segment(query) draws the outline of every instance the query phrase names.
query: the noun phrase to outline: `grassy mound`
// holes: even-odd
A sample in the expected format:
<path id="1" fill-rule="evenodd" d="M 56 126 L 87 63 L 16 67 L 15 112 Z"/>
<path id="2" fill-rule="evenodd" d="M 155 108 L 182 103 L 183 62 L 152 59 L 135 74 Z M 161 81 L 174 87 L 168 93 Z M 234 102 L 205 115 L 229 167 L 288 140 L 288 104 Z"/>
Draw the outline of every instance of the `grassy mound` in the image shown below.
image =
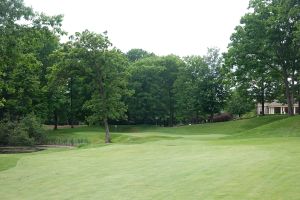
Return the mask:
<path id="1" fill-rule="evenodd" d="M 231 135 L 241 137 L 252 137 L 260 134 L 261 133 L 268 134 L 268 128 L 263 129 L 269 125 L 272 127 L 278 122 L 282 128 L 282 132 L 291 127 L 288 123 L 290 119 L 282 115 L 276 116 L 268 116 L 227 122 L 215 123 L 202 124 L 187 126 L 172 127 L 142 126 L 122 125 L 124 126 L 111 126 L 112 140 L 115 143 L 131 144 L 136 143 L 142 143 L 163 140 L 168 140 L 177 139 L 182 136 L 215 135 L 220 137 L 208 137 L 214 139 Z M 100 145 L 104 143 L 104 130 L 100 127 L 86 127 L 88 126 L 71 129 L 63 129 L 56 131 L 48 131 L 48 135 L 47 144 L 70 145 L 82 146 L 83 145 Z M 282 124 L 287 123 L 288 128 Z M 298 121 L 296 116 L 294 121 Z M 261 127 L 262 131 L 256 131 L 260 129 Z M 288 122 L 282 121 L 286 119 Z M 254 131 L 257 134 L 253 134 Z"/>
<path id="2" fill-rule="evenodd" d="M 48 131 L 48 135 L 47 144 L 70 145 L 84 146 L 87 145 L 103 145 L 104 141 L 104 132 L 103 128 L 99 127 L 79 127 L 81 128 L 69 129 L 63 129 L 56 131 Z M 147 142 L 151 142 L 161 140 L 171 140 L 181 138 L 177 137 L 162 135 L 142 134 L 136 134 L 138 133 L 146 133 L 147 130 L 151 130 L 150 126 L 140 126 L 142 127 L 136 126 L 119 126 L 118 130 L 111 129 L 113 143 L 132 144 L 137 143 L 139 144 Z M 129 133 L 131 129 L 139 130 L 138 131 Z"/>
<path id="3" fill-rule="evenodd" d="M 270 116 L 258 117 L 247 119 L 232 121 L 227 122 L 211 123 L 195 125 L 169 128 L 162 128 L 154 129 L 159 132 L 178 134 L 195 135 L 204 134 L 202 135 L 215 134 L 231 135 L 235 134 L 262 126 L 268 124 L 287 118 L 287 116 L 279 115 L 273 115 L 275 116 Z"/>
<path id="4" fill-rule="evenodd" d="M 0 172 L 16 166 L 17 163 L 20 158 L 19 156 L 5 155 L 1 155 L 0 158 Z"/>
<path id="5" fill-rule="evenodd" d="M 239 138 L 247 138 L 252 137 L 250 138 L 271 137 L 299 137 L 300 135 L 300 116 L 295 116 L 293 117 L 285 118 L 281 120 L 274 121 L 270 123 L 263 125 L 257 127 L 240 133 L 240 134 L 235 135 L 234 137 Z"/>

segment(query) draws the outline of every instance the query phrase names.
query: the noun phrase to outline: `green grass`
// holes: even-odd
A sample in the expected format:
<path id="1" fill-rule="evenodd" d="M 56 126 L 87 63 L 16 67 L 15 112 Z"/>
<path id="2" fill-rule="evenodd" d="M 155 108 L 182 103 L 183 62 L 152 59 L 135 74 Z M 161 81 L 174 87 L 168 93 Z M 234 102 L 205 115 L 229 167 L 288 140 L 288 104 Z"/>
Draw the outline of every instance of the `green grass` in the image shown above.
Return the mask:
<path id="1" fill-rule="evenodd" d="M 114 144 L 102 145 L 103 137 L 103 130 L 96 127 L 86 127 L 75 129 L 67 129 L 49 133 L 54 138 L 86 138 L 90 143 L 83 148 L 50 150 L 35 153 L 11 155 L 0 155 L 0 199 L 106 199 L 166 199 L 225 199 L 250 200 L 254 199 L 287 200 L 299 199 L 300 195 L 300 117 L 287 118 L 282 116 L 269 116 L 223 123 L 198 125 L 170 128 L 142 126 L 121 126 L 112 132 Z"/>
<path id="2" fill-rule="evenodd" d="M 3 171 L 16 166 L 17 163 L 19 159 L 19 156 L 17 155 L 1 155 L 0 153 L 0 171 Z"/>
<path id="3" fill-rule="evenodd" d="M 300 136 L 300 120 L 299 116 L 295 116 L 297 117 L 292 117 L 282 120 L 278 121 L 275 123 L 271 123 L 256 127 L 256 128 L 246 131 L 236 135 L 235 137 L 245 138 L 250 137 L 296 137 Z"/>
<path id="4" fill-rule="evenodd" d="M 82 146 L 87 145 L 91 146 L 92 145 L 103 146 L 104 140 L 103 128 L 99 127 L 80 127 L 82 128 L 70 129 L 63 129 L 55 131 L 48 131 L 48 138 L 49 144 L 74 145 Z M 171 140 L 181 138 L 178 136 L 158 134 L 145 134 L 147 130 L 155 129 L 155 127 L 147 126 L 120 126 L 117 131 L 112 128 L 112 141 L 115 143 L 119 143 L 128 144 L 149 142 L 153 141 L 162 140 Z M 130 133 L 130 129 L 139 130 L 139 132 L 144 134 L 139 134 L 134 131 Z"/>
<path id="5" fill-rule="evenodd" d="M 222 136 L 233 135 L 254 129 L 258 127 L 278 121 L 286 118 L 286 116 L 281 115 L 275 116 L 258 117 L 247 120 L 240 120 L 220 123 L 185 126 L 173 127 L 146 126 L 147 125 L 141 126 L 112 126 L 111 129 L 113 142 L 118 143 L 140 143 L 164 139 L 169 139 L 180 138 L 182 134 L 183 136 L 196 135 L 196 136 L 205 135 L 208 139 L 222 137 Z M 63 129 L 55 131 L 48 131 L 49 144 L 64 144 L 68 145 L 77 144 L 79 145 L 84 144 L 103 144 L 104 140 L 104 134 L 99 134 L 104 132 L 103 128 L 99 127 L 81 127 L 74 129 Z M 201 137 L 202 140 L 205 137 Z"/>

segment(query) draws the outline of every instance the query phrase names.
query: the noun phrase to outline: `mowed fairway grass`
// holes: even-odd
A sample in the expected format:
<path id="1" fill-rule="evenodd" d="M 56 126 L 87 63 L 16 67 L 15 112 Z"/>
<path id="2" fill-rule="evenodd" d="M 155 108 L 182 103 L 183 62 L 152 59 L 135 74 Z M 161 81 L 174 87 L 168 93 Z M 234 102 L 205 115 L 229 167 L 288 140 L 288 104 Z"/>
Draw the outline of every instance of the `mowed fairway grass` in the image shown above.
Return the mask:
<path id="1" fill-rule="evenodd" d="M 19 200 L 62 199 L 99 199 L 104 200 L 117 199 L 139 199 L 163 200 L 172 199 L 192 199 L 201 200 L 206 199 L 269 200 L 287 200 L 300 199 L 300 117 L 269 116 L 221 123 L 166 128 L 143 126 L 126 126 L 112 127 L 114 144 L 103 145 L 103 129 L 86 127 L 61 130 L 57 132 L 49 132 L 50 137 L 71 138 L 82 138 L 90 143 L 76 148 L 67 148 L 51 149 L 39 152 L 26 154 L 0 154 L 0 199 L 6 200 L 15 199 Z"/>

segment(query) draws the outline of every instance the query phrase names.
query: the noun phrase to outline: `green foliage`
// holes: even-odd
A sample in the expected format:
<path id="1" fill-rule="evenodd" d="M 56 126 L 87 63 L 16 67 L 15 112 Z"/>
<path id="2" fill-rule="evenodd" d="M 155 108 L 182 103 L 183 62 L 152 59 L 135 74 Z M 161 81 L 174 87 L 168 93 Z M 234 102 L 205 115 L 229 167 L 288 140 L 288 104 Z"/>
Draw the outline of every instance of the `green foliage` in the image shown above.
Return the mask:
<path id="1" fill-rule="evenodd" d="M 34 139 L 35 143 L 39 144 L 43 143 L 43 142 L 46 138 L 45 132 L 42 126 L 41 122 L 35 115 L 31 114 L 29 114 L 20 121 L 21 129 L 22 129 L 27 133 L 29 137 Z"/>
<path id="2" fill-rule="evenodd" d="M 125 113 L 127 108 L 122 100 L 124 96 L 131 94 L 127 89 L 127 80 L 128 74 L 126 70 L 127 60 L 123 53 L 116 49 L 108 49 L 111 45 L 106 35 L 96 34 L 85 30 L 84 32 L 76 34 L 74 41 L 75 48 L 78 48 L 78 55 L 81 56 L 80 61 L 84 65 L 86 74 L 85 77 L 88 81 L 88 86 L 91 93 L 90 99 L 85 103 L 84 108 L 90 111 L 91 114 L 88 120 L 92 123 L 105 119 L 112 119 L 117 120 L 125 117 Z"/>
<path id="3" fill-rule="evenodd" d="M 65 137 L 65 138 L 58 136 L 56 139 L 55 137 L 47 138 L 47 139 L 44 143 L 44 144 L 49 145 L 57 145 L 74 146 L 78 146 L 83 145 L 90 144 L 90 141 L 87 139 L 83 137 L 84 138 L 73 138 L 70 134 L 69 137 Z"/>
<path id="4" fill-rule="evenodd" d="M 233 70 L 236 79 L 239 84 L 243 84 L 247 83 L 245 87 L 255 94 L 255 99 L 263 104 L 265 100 L 272 100 L 279 97 L 280 89 L 284 86 L 286 99 L 289 109 L 289 114 L 292 115 L 292 109 L 295 91 L 295 85 L 299 86 L 298 82 L 299 64 L 299 53 L 300 45 L 296 36 L 299 31 L 298 25 L 300 20 L 299 14 L 294 14 L 300 12 L 299 3 L 293 0 L 252 0 L 250 3 L 250 9 L 253 9 L 253 12 L 247 13 L 241 20 L 241 25 L 237 26 L 235 33 L 232 34 L 230 47 L 226 57 L 226 62 Z"/>
<path id="5" fill-rule="evenodd" d="M 233 86 L 242 91 L 245 95 L 262 104 L 266 101 L 272 101 L 277 98 L 281 87 L 279 80 L 280 77 L 277 71 L 274 71 L 270 66 L 269 58 L 266 57 L 268 52 L 265 48 L 264 39 L 266 32 L 265 22 L 261 19 L 260 20 L 253 14 L 246 14 L 241 21 L 241 25 L 236 27 L 236 31 L 231 36 L 232 43 L 230 45 L 228 52 L 225 56 L 225 63 L 232 71 L 232 79 L 234 79 Z"/>
<path id="6" fill-rule="evenodd" d="M 15 121 L 5 120 L 1 121 L 0 126 L 0 145 L 21 146 L 31 146 L 35 144 L 40 144 L 45 141 L 46 136 L 44 131 L 39 120 L 33 115 L 28 115 L 19 121 Z"/>
<path id="7" fill-rule="evenodd" d="M 227 105 L 227 109 L 234 114 L 241 115 L 253 108 L 250 102 L 261 102 L 283 99 L 283 88 L 285 88 L 286 101 L 291 106 L 295 98 L 300 98 L 299 58 L 300 54 L 299 47 L 299 6 L 296 0 L 250 0 L 250 12 L 243 17 L 240 24 L 232 35 L 228 52 L 224 55 L 225 63 L 218 49 L 212 48 L 203 56 L 189 56 L 183 59 L 175 55 L 159 56 L 141 49 L 132 49 L 125 54 L 113 47 L 106 33 L 100 34 L 94 33 L 87 30 L 70 37 L 66 43 L 60 43 L 60 36 L 66 33 L 62 29 L 62 15 L 50 16 L 35 12 L 30 8 L 25 6 L 23 0 L 3 0 L 0 5 L 0 119 L 8 117 L 10 121 L 17 121 L 32 112 L 41 119 L 43 123 L 54 124 L 56 129 L 59 124 L 67 124 L 71 125 L 84 123 L 105 125 L 107 139 L 109 143 L 109 123 L 142 124 L 154 124 L 168 126 L 185 123 L 200 123 L 214 120 L 213 117 L 223 112 Z M 41 142 L 44 138 L 38 138 L 40 134 L 22 127 L 11 136 L 16 141 L 25 142 L 27 136 L 34 139 L 33 143 Z M 230 88 L 237 90 L 240 94 L 235 94 L 228 100 Z M 56 141 L 56 143 L 80 143 L 80 141 Z M 25 126 L 37 129 L 38 124 L 33 123 Z M 3 133 L 1 137 L 7 137 Z"/>
<path id="8" fill-rule="evenodd" d="M 185 58 L 186 65 L 180 69 L 178 78 L 175 83 L 176 95 L 177 118 L 181 120 L 186 120 L 194 122 L 198 121 L 203 113 L 202 113 L 201 107 L 198 102 L 200 102 L 201 97 L 200 93 L 199 96 L 197 90 L 198 82 L 202 79 L 197 77 L 204 74 L 203 70 L 205 63 L 202 57 L 198 56 L 192 56 Z"/>
<path id="9" fill-rule="evenodd" d="M 244 114 L 243 114 L 241 118 L 246 119 L 257 117 L 257 111 L 258 110 L 254 109 L 250 111 Z"/>
<path id="10" fill-rule="evenodd" d="M 34 139 L 29 137 L 29 134 L 19 126 L 17 126 L 13 128 L 15 129 L 10 130 L 8 141 L 8 145 L 11 146 L 30 146 L 34 145 Z"/>
<path id="11" fill-rule="evenodd" d="M 221 66 L 222 60 L 217 49 L 209 49 L 207 55 L 203 57 L 197 56 L 193 56 L 185 58 L 186 66 L 180 70 L 179 77 L 176 81 L 178 115 L 178 117 L 182 120 L 190 122 L 194 122 L 198 123 L 207 118 L 208 114 L 212 120 L 213 115 L 220 112 L 224 108 L 226 99 L 227 99 L 229 89 L 225 79 L 223 79 L 224 75 Z"/>
<path id="12" fill-rule="evenodd" d="M 161 100 L 163 99 L 164 93 L 161 83 L 163 82 L 161 75 L 165 68 L 156 64 L 160 58 L 154 57 L 138 61 L 130 67 L 130 73 L 131 75 L 129 83 L 129 88 L 133 90 L 134 94 L 128 99 L 129 113 L 129 120 L 139 123 L 151 123 L 155 122 L 156 117 L 160 119 L 165 119 L 166 107 Z"/>
<path id="13" fill-rule="evenodd" d="M 298 0 L 250 0 L 250 12 L 244 16 L 232 36 L 228 51 L 225 55 L 225 66 L 217 49 L 209 49 L 206 56 L 190 56 L 183 59 L 173 55 L 158 56 L 141 49 L 133 49 L 124 54 L 112 46 L 106 34 L 98 34 L 87 31 L 76 33 L 66 44 L 60 44 L 59 36 L 66 33 L 61 29 L 62 16 L 48 16 L 36 13 L 21 0 L 0 0 L 0 120 L 0 145 L 22 145 L 49 144 L 91 147 L 101 147 L 100 142 L 110 142 L 110 136 L 108 122 L 143 123 L 173 126 L 176 122 L 197 123 L 209 120 L 222 121 L 231 117 L 227 114 L 218 114 L 226 107 L 231 113 L 248 117 L 253 116 L 247 112 L 253 108 L 253 99 L 261 103 L 286 96 L 290 116 L 294 97 L 300 99 L 300 8 Z M 295 199 L 299 197 L 299 136 L 300 131 L 299 118 L 274 115 L 221 123 L 171 127 L 149 126 L 112 126 L 114 144 L 100 149 L 73 150 L 57 153 L 49 151 L 24 156 L 14 155 L 0 155 L 0 170 L 12 169 L 0 173 L 0 196 L 4 199 L 41 199 L 47 197 L 55 199 L 75 198 L 88 199 L 123 199 L 124 195 L 130 199 L 263 199 Z M 105 127 L 86 127 L 47 132 L 46 136 L 37 116 L 50 123 L 74 124 L 85 120 L 92 124 L 104 123 Z M 230 100 L 228 100 L 229 87 L 235 88 Z M 286 90 L 283 96 L 282 87 Z"/>
<path id="14" fill-rule="evenodd" d="M 126 56 L 130 62 L 134 62 L 139 60 L 142 59 L 149 57 L 155 56 L 155 54 L 154 53 L 150 53 L 142 49 L 133 49 L 129 50 L 126 54 Z"/>
<path id="15" fill-rule="evenodd" d="M 244 95 L 241 93 L 237 91 L 234 91 L 229 100 L 227 103 L 227 111 L 230 113 L 234 115 L 238 115 L 240 117 L 244 114 L 254 109 L 254 103 L 249 100 L 246 95 Z"/>
<path id="16" fill-rule="evenodd" d="M 33 15 L 33 12 L 31 8 L 25 6 L 23 0 L 2 0 L 0 3 L 0 24 L 1 28 L 4 27 L 10 26 L 15 23 L 15 21 L 22 19 L 29 19 L 29 17 Z"/>
<path id="17" fill-rule="evenodd" d="M 108 124 L 108 120 L 118 120 L 126 118 L 127 107 L 124 102 L 124 97 L 132 94 L 127 88 L 128 78 L 128 74 L 126 67 L 128 64 L 128 60 L 122 52 L 115 48 L 111 49 L 111 44 L 106 35 L 106 33 L 102 34 L 96 34 L 87 30 L 81 33 L 77 33 L 72 37 L 72 41 L 70 42 L 71 50 L 78 59 L 76 64 L 83 68 L 82 72 L 82 76 L 87 92 L 83 108 L 87 114 L 86 113 L 87 120 L 89 124 L 102 123 L 106 126 L 106 143 L 110 142 L 110 137 Z M 70 91 L 72 95 L 73 90 L 71 86 Z M 71 80 L 74 80 L 72 75 Z"/>
<path id="18" fill-rule="evenodd" d="M 9 143 L 9 138 L 11 133 L 14 128 L 14 123 L 7 121 L 9 122 L 1 121 L 0 124 L 0 145 L 8 145 Z"/>
<path id="19" fill-rule="evenodd" d="M 46 107 L 44 86 L 46 85 L 45 79 L 47 70 L 49 63 L 48 55 L 57 47 L 59 42 L 58 35 L 58 29 L 61 25 L 62 16 L 49 17 L 42 14 L 34 13 L 31 8 L 25 6 L 22 0 L 6 0 L 1 2 L 0 33 L 0 105 L 0 120 L 5 116 L 9 116 L 13 120 L 35 111 L 40 117 L 45 117 L 46 113 Z"/>
<path id="20" fill-rule="evenodd" d="M 175 82 L 177 78 L 179 70 L 184 64 L 182 60 L 178 57 L 173 55 L 161 57 L 154 56 L 138 60 L 130 66 L 130 72 L 131 76 L 129 82 L 129 88 L 134 90 L 134 94 L 128 99 L 129 113 L 129 120 L 138 123 L 144 123 L 155 124 L 157 123 L 172 126 L 175 122 Z"/>
<path id="21" fill-rule="evenodd" d="M 47 86 L 48 98 L 49 122 L 55 123 L 55 119 L 57 116 L 58 120 L 56 122 L 57 124 L 64 123 L 63 119 L 67 118 L 67 120 L 71 126 L 81 121 L 81 122 L 85 121 L 86 114 L 83 110 L 83 105 L 86 100 L 90 94 L 87 83 L 84 82 L 89 80 L 84 78 L 85 70 L 84 66 L 81 63 L 80 57 L 78 54 L 79 49 L 74 46 L 72 42 L 68 42 L 60 46 L 60 48 L 53 52 L 50 56 L 53 62 L 53 64 L 47 76 L 48 83 Z"/>

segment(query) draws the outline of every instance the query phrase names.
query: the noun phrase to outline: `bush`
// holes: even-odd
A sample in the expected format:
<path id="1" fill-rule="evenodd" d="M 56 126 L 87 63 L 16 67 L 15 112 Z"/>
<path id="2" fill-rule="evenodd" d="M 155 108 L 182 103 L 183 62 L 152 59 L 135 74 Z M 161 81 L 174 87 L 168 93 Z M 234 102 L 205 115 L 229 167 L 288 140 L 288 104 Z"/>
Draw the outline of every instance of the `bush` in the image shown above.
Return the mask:
<path id="1" fill-rule="evenodd" d="M 12 130 L 12 131 L 8 139 L 8 145 L 11 146 L 30 146 L 34 145 L 34 138 L 30 138 L 27 132 L 20 128 L 21 127 L 16 126 L 16 128 Z"/>
<path id="2" fill-rule="evenodd" d="M 33 115 L 29 115 L 18 121 L 14 121 L 4 120 L 0 122 L 0 145 L 19 146 L 29 146 L 42 143 L 45 139 L 45 132 L 42 128 L 42 126 L 38 119 Z"/>
<path id="3" fill-rule="evenodd" d="M 257 113 L 256 109 L 255 109 L 247 113 L 244 114 L 244 116 L 243 114 L 241 118 L 245 119 L 250 118 L 256 117 L 257 115 L 256 111 Z"/>
<path id="4" fill-rule="evenodd" d="M 39 144 L 46 140 L 46 135 L 41 123 L 37 117 L 31 114 L 29 115 L 28 115 L 21 120 L 20 125 L 21 129 L 27 133 L 29 137 L 34 139 L 35 143 Z"/>
<path id="5" fill-rule="evenodd" d="M 10 134 L 14 128 L 14 124 L 12 122 L 0 121 L 0 145 L 7 145 L 9 144 L 9 140 Z"/>
<path id="6" fill-rule="evenodd" d="M 231 114 L 227 113 L 220 113 L 222 114 L 214 115 L 213 120 L 213 122 L 222 122 L 229 121 L 233 119 L 233 116 Z"/>

